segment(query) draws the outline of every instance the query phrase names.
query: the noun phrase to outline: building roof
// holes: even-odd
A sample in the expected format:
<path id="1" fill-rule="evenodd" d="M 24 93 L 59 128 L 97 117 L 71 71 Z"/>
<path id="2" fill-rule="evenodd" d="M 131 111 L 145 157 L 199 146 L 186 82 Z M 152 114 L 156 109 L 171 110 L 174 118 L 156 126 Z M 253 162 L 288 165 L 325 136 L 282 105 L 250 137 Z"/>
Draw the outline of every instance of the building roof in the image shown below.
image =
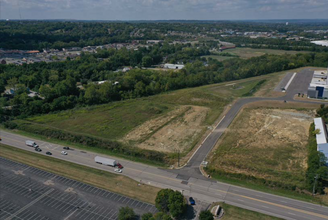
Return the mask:
<path id="1" fill-rule="evenodd" d="M 315 87 L 319 86 L 323 87 L 328 88 L 328 83 L 327 79 L 328 71 L 324 70 L 320 70 L 318 71 L 314 71 L 313 77 L 310 84 L 310 87 Z"/>
<path id="2" fill-rule="evenodd" d="M 316 138 L 317 144 L 323 144 L 327 143 L 327 135 L 325 125 L 321 117 L 319 118 L 314 118 L 315 129 L 319 129 L 320 131 L 320 133 L 318 134 L 316 134 Z"/>

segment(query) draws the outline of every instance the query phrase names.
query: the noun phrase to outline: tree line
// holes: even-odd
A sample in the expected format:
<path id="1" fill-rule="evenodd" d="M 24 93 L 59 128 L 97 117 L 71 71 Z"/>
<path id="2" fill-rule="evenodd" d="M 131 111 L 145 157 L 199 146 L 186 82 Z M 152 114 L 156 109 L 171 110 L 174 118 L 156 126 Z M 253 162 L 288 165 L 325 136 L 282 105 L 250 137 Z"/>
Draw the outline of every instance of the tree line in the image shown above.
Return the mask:
<path id="1" fill-rule="evenodd" d="M 0 99 L 0 105 L 6 108 L 1 108 L 3 120 L 18 116 L 23 117 L 36 114 L 41 114 L 83 106 L 99 104 L 152 95 L 183 88 L 192 87 L 246 78 L 306 66 L 328 66 L 328 53 L 316 53 L 276 56 L 278 55 L 266 55 L 245 60 L 236 58 L 220 62 L 211 58 L 205 62 L 199 58 L 187 64 L 183 69 L 178 71 L 169 71 L 145 70 L 137 68 L 124 73 L 112 71 L 114 67 L 126 62 L 132 62 L 128 55 L 128 61 L 120 60 L 121 55 L 129 51 L 117 51 L 105 61 L 100 61 L 93 55 L 87 54 L 74 61 L 47 63 L 38 63 L 20 66 L 6 65 L 0 65 L 0 88 L 2 93 L 6 87 L 15 88 L 15 97 L 8 97 L 4 95 Z M 26 87 L 40 93 L 40 97 L 29 97 Z M 101 85 L 94 83 L 99 80 L 107 80 Z M 144 57 L 138 60 L 142 62 Z M 144 56 L 153 56 L 149 54 Z"/>

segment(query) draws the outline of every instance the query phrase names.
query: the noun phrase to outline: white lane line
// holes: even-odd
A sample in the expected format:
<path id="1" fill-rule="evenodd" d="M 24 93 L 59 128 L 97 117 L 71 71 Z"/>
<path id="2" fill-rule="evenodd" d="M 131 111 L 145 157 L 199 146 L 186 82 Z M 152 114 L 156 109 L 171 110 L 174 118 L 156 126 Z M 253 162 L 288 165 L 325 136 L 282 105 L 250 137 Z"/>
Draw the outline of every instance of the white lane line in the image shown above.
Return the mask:
<path id="1" fill-rule="evenodd" d="M 286 212 L 291 215 L 297 215 L 295 214 L 290 212 Z"/>
<path id="2" fill-rule="evenodd" d="M 287 90 L 292 81 L 296 75 L 296 71 L 288 82 L 285 87 L 285 90 Z"/>
<path id="3" fill-rule="evenodd" d="M 55 190 L 53 189 L 51 189 L 49 190 L 31 202 L 17 211 L 7 218 L 4 220 L 10 220 L 17 216 L 19 214 L 24 211 L 28 208 L 32 206 L 40 200 L 49 194 L 53 191 Z"/>

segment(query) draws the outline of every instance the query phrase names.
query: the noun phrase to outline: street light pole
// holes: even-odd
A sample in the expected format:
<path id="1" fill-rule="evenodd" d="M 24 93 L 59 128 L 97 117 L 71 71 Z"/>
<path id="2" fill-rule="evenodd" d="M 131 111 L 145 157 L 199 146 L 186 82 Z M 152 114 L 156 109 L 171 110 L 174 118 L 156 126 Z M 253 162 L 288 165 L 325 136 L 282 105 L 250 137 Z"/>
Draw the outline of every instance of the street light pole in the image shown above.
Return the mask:
<path id="1" fill-rule="evenodd" d="M 315 188 L 318 177 L 318 175 L 317 175 L 313 178 L 315 179 L 313 187 L 313 197 L 315 194 Z"/>

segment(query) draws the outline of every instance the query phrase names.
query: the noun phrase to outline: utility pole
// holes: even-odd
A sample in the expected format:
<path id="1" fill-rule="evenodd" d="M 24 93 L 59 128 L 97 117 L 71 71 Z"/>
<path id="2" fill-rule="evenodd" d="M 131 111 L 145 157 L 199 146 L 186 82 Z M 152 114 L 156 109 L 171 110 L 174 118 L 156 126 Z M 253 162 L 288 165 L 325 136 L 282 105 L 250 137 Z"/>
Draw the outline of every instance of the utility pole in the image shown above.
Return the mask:
<path id="1" fill-rule="evenodd" d="M 318 175 L 317 175 L 313 178 L 315 179 L 313 187 L 313 197 L 315 194 L 315 188 L 318 177 Z"/>
<path id="2" fill-rule="evenodd" d="M 179 153 L 179 149 L 178 152 L 178 168 L 179 166 L 179 158 L 180 160 Z"/>

